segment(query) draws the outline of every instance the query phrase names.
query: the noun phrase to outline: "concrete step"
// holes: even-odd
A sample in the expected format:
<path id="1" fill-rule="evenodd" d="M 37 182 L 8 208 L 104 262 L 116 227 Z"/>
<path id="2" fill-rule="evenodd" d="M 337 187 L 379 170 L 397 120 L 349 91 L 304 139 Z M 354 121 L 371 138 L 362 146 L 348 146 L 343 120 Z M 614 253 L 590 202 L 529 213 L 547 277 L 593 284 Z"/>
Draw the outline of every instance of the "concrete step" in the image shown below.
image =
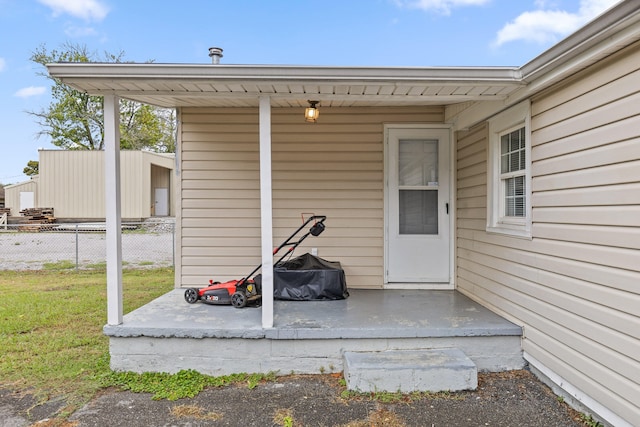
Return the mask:
<path id="1" fill-rule="evenodd" d="M 345 352 L 343 356 L 344 360 L 344 376 L 346 380 L 348 389 L 363 392 L 399 392 L 407 393 L 417 391 L 427 391 L 431 392 L 469 390 L 477 389 L 477 367 L 461 350 L 454 348 L 446 349 L 422 350 L 395 350 L 376 352 Z"/>

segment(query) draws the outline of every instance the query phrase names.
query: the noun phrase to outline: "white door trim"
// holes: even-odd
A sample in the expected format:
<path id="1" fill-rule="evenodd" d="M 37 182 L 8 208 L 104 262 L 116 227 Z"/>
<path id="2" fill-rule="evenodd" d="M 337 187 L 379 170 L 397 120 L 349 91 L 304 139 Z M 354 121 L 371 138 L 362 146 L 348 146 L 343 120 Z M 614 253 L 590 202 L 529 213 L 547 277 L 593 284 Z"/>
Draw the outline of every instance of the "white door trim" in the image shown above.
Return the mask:
<path id="1" fill-rule="evenodd" d="M 388 123 L 384 125 L 384 150 L 383 154 L 384 160 L 383 166 L 384 170 L 384 266 L 383 277 L 385 289 L 426 289 L 449 290 L 455 289 L 455 235 L 456 219 L 455 215 L 456 209 L 455 201 L 456 187 L 455 150 L 455 143 L 453 130 L 451 125 L 445 124 L 398 124 Z M 388 247 L 389 240 L 388 220 L 390 211 L 388 174 L 389 166 L 389 131 L 392 129 L 409 129 L 440 130 L 444 129 L 449 131 L 449 177 L 450 181 L 448 199 L 449 197 L 449 237 L 451 241 L 449 247 L 449 283 L 389 283 L 388 278 L 388 262 L 389 258 Z"/>

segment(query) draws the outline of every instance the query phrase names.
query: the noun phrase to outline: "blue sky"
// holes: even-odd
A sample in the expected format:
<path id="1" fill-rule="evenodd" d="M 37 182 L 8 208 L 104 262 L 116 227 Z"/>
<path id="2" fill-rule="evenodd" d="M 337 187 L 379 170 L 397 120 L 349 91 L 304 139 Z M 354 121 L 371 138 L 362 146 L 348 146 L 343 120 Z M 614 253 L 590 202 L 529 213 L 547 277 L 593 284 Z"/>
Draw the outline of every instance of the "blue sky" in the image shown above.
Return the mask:
<path id="1" fill-rule="evenodd" d="M 137 62 L 154 61 L 158 63 L 209 63 L 208 48 L 215 45 L 224 49 L 223 64 L 267 64 L 377 66 L 516 66 L 523 65 L 613 5 L 617 0 L 242 0 L 184 0 L 180 2 L 159 0 L 0 0 L 0 181 L 3 185 L 28 179 L 21 173 L 29 160 L 38 160 L 37 148 L 56 149 L 45 136 L 38 138 L 39 126 L 26 111 L 40 111 L 50 103 L 50 81 L 36 74 L 44 70 L 28 59 L 41 44 L 49 50 L 60 48 L 66 43 L 80 44 L 99 54 L 124 52 L 124 60 Z"/>

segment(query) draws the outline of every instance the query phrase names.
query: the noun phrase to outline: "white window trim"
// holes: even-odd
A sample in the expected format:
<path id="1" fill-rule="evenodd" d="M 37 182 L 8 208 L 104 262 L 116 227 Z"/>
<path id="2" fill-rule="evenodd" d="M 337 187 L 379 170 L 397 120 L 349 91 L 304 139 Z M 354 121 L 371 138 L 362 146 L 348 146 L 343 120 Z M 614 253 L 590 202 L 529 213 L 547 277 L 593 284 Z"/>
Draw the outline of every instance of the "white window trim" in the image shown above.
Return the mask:
<path id="1" fill-rule="evenodd" d="M 487 176 L 487 220 L 486 231 L 490 233 L 496 233 L 531 239 L 531 128 L 530 101 L 525 101 L 489 119 L 489 142 Z M 525 149 L 526 162 L 524 171 L 526 191 L 525 190 L 526 209 L 524 218 L 505 217 L 502 215 L 504 202 L 501 188 L 500 169 L 500 135 L 521 126 L 525 126 L 525 136 L 526 140 Z"/>

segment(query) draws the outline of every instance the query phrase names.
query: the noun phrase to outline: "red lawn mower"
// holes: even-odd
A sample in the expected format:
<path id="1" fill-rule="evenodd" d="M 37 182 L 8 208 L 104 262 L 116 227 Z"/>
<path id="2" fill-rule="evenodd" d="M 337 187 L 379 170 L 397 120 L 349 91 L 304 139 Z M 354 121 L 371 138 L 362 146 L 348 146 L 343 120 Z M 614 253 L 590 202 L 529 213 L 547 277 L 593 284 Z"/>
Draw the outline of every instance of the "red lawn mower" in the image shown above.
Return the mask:
<path id="1" fill-rule="evenodd" d="M 254 269 L 250 274 L 245 277 L 238 280 L 233 280 L 222 283 L 211 280 L 209 286 L 202 288 L 189 288 L 185 290 L 184 298 L 188 303 L 193 304 L 199 301 L 207 304 L 220 305 L 232 305 L 237 308 L 243 308 L 249 303 L 259 303 L 261 299 L 261 283 L 252 278 L 254 274 L 262 267 L 262 263 Z M 278 247 L 273 252 L 274 256 L 285 247 L 289 247 L 285 254 L 276 261 L 275 267 L 286 257 L 292 255 L 295 248 L 301 244 L 309 235 L 316 236 L 320 235 L 325 229 L 324 222 L 327 216 L 318 216 L 314 215 L 305 220 L 303 215 L 303 224 L 287 239 Z M 292 242 L 297 234 L 313 221 L 313 224 L 309 230 L 296 241 Z"/>

